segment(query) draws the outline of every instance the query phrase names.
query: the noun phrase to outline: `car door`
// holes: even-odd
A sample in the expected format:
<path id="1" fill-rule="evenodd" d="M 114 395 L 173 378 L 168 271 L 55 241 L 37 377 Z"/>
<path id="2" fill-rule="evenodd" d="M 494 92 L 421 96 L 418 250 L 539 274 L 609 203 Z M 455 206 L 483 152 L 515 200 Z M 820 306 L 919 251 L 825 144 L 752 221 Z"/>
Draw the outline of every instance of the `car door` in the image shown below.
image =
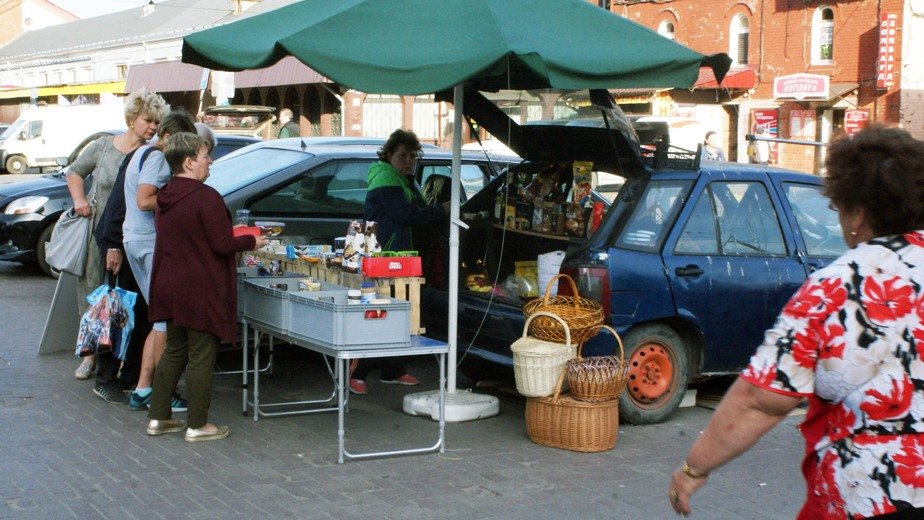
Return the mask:
<path id="1" fill-rule="evenodd" d="M 806 272 L 796 253 L 795 244 L 782 228 L 789 223 L 781 219 L 782 209 L 765 176 L 756 174 L 739 180 L 701 180 L 663 249 L 663 258 L 678 315 L 694 324 L 702 333 L 705 343 L 703 372 L 732 370 L 744 365 L 787 300 L 803 282 Z"/>

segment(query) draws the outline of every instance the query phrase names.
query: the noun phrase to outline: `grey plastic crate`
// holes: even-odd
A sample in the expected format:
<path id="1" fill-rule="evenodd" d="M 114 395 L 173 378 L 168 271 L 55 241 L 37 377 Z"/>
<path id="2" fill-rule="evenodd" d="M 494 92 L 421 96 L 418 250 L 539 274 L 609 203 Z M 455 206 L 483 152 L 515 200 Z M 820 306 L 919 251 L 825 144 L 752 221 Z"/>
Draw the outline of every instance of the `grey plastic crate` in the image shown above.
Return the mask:
<path id="1" fill-rule="evenodd" d="M 322 291 L 309 293 L 303 292 L 289 295 L 290 303 L 288 307 L 288 334 L 293 337 L 307 340 L 328 347 L 345 350 L 406 347 L 410 345 L 409 323 L 410 317 L 410 302 L 388 298 L 389 303 L 377 304 L 348 304 L 346 291 Z"/>
<path id="2" fill-rule="evenodd" d="M 245 303 L 243 307 L 243 314 L 248 320 L 270 327 L 284 333 L 288 332 L 289 306 L 288 294 L 299 294 L 299 281 L 308 278 L 305 276 L 286 276 L 282 277 L 268 277 L 246 278 L 243 285 L 243 299 Z M 345 287 L 321 281 L 322 290 L 348 290 Z M 281 284 L 287 284 L 286 290 L 270 288 L 270 284 Z"/>

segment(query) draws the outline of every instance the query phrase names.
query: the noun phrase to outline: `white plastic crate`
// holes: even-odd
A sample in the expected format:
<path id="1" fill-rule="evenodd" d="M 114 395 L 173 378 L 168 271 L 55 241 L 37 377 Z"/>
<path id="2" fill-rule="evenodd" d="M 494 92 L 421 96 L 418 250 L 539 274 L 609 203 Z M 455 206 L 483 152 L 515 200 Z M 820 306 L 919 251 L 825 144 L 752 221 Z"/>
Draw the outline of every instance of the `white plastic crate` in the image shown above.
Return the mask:
<path id="1" fill-rule="evenodd" d="M 338 291 L 305 292 L 290 294 L 289 299 L 287 326 L 289 336 L 304 339 L 328 347 L 345 350 L 406 347 L 410 345 L 409 321 L 410 317 L 410 302 L 388 298 L 388 303 L 374 304 L 348 304 L 346 291 Z"/>
<path id="2" fill-rule="evenodd" d="M 289 305 L 288 294 L 299 294 L 299 281 L 307 278 L 302 276 L 286 276 L 284 277 L 266 277 L 248 278 L 244 280 L 243 289 L 243 299 L 245 303 L 243 307 L 243 315 L 250 321 L 264 325 L 283 333 L 288 333 Z M 338 285 L 325 282 L 321 282 L 321 289 L 326 290 L 346 290 L 346 288 Z M 274 284 L 287 284 L 287 289 L 270 288 Z M 309 294 L 303 290 L 302 294 Z"/>

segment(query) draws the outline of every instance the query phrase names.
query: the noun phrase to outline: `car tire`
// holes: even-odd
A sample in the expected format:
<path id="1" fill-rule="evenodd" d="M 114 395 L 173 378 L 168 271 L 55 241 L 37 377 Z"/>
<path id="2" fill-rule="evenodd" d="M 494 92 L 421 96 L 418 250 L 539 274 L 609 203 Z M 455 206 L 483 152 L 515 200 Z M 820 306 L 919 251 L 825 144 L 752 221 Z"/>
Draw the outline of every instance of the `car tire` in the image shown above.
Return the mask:
<path id="1" fill-rule="evenodd" d="M 7 158 L 5 164 L 5 168 L 8 173 L 17 175 L 25 173 L 28 167 L 24 157 L 16 155 L 14 155 Z"/>
<path id="2" fill-rule="evenodd" d="M 38 238 L 34 249 L 38 265 L 44 272 L 53 278 L 58 279 L 60 272 L 49 265 L 45 258 L 46 247 L 51 238 L 51 235 L 57 221 L 57 218 L 53 222 L 43 229 Z"/>
<path id="3" fill-rule="evenodd" d="M 625 392 L 619 400 L 619 415 L 628 422 L 639 425 L 660 423 L 666 420 L 679 406 L 683 399 L 689 380 L 689 367 L 687 350 L 678 334 L 668 326 L 661 324 L 649 324 L 632 329 L 624 338 L 626 357 L 629 367 L 629 376 Z"/>

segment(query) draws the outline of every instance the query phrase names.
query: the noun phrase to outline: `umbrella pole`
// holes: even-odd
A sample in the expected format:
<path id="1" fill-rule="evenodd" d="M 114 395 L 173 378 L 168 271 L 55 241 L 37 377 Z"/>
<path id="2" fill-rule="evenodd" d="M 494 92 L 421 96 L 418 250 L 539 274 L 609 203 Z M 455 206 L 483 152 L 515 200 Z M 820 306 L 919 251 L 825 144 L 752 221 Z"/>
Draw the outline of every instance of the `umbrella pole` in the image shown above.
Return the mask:
<path id="1" fill-rule="evenodd" d="M 457 334 L 458 320 L 459 242 L 459 221 L 461 181 L 461 160 L 463 101 L 463 86 L 458 84 L 454 88 L 453 111 L 453 132 L 451 169 L 452 173 L 450 216 L 449 254 L 449 278 L 448 311 L 448 334 L 449 356 L 447 389 L 450 394 L 456 393 Z"/>

